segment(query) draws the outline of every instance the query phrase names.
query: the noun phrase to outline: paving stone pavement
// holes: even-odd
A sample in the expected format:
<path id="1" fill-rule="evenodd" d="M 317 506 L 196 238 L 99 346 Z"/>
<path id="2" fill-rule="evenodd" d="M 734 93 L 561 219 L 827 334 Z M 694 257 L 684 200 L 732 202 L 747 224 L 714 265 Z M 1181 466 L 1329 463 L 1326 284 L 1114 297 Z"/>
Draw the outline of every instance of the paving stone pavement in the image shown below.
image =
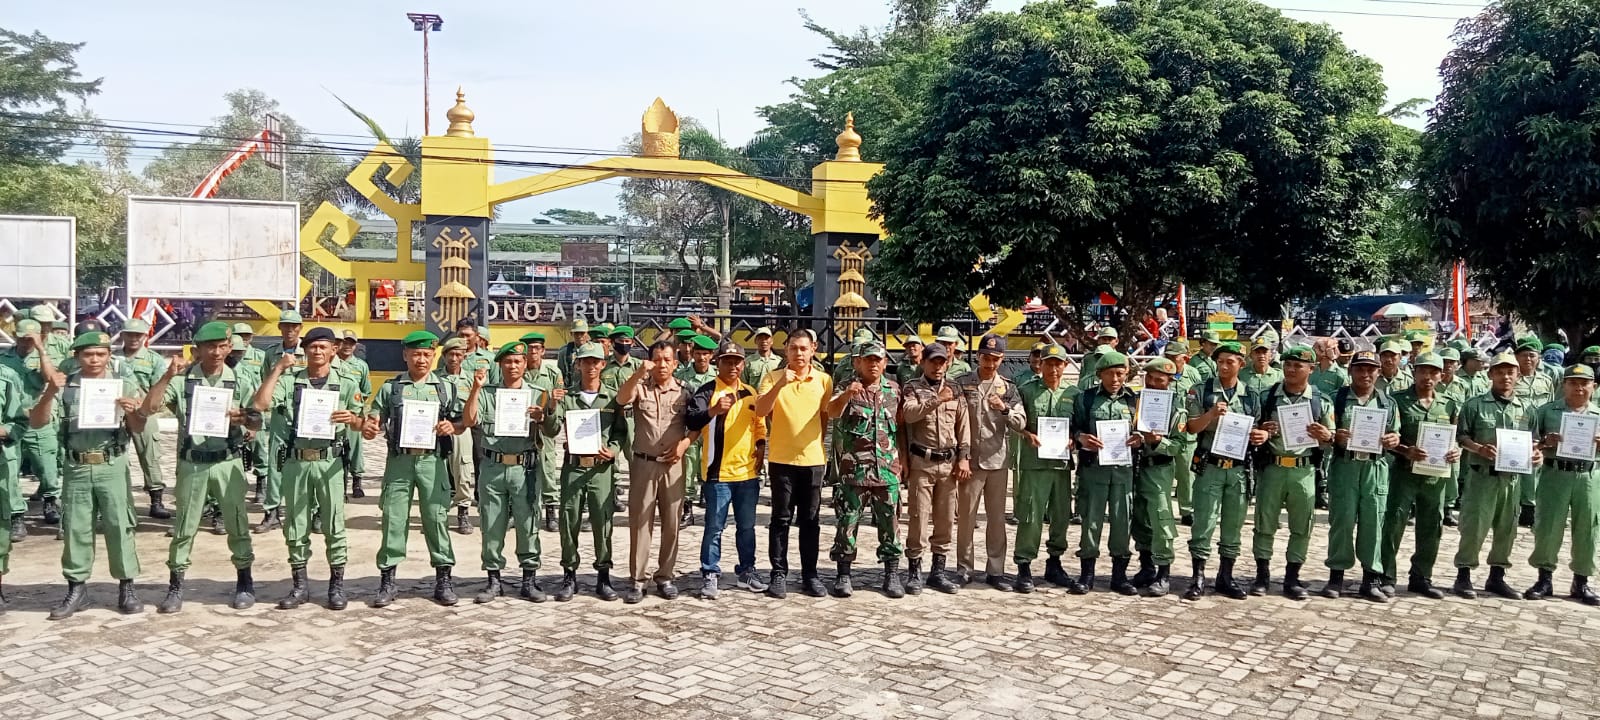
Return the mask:
<path id="1" fill-rule="evenodd" d="M 1405 595 L 1385 606 L 1349 599 L 1295 603 L 1276 595 L 1244 601 L 1125 598 L 1103 591 L 1076 597 L 1055 588 L 1024 596 L 971 585 L 952 597 L 931 592 L 894 602 L 875 592 L 880 573 L 863 572 L 853 599 L 808 599 L 795 589 L 781 602 L 731 588 L 732 528 L 724 540 L 725 589 L 716 602 L 693 596 L 701 527 L 689 530 L 679 558 L 685 596 L 630 606 L 583 595 L 569 603 L 532 604 L 511 598 L 476 606 L 478 536 L 453 535 L 464 602 L 446 609 L 427 600 L 431 578 L 419 533 L 401 570 L 403 600 L 382 611 L 364 605 L 375 591 L 376 506 L 372 496 L 352 503 L 351 608 L 337 613 L 313 605 L 288 613 L 271 607 L 289 586 L 281 533 L 255 536 L 259 604 L 241 613 L 225 607 L 233 578 L 223 537 L 200 535 L 188 603 L 180 616 L 154 613 L 165 583 L 163 526 L 145 518 L 139 536 L 145 614 L 123 618 L 110 609 L 116 590 L 100 557 L 91 591 L 95 608 L 61 623 L 46 622 L 44 613 L 62 593 L 57 544 L 43 527 L 16 548 L 5 584 L 12 611 L 0 618 L 0 710 L 4 718 L 274 718 L 683 717 L 687 718 L 918 717 L 1378 718 L 1600 717 L 1600 691 L 1596 685 L 1600 612 L 1569 601 L 1427 600 Z M 1326 535 L 1320 516 L 1306 575 L 1320 588 Z M 558 577 L 556 536 L 543 532 L 545 583 Z M 313 600 L 321 595 L 326 572 L 314 537 Z M 758 566 L 766 567 L 765 505 L 758 526 Z M 1510 573 L 1517 588 L 1531 583 L 1534 571 L 1521 565 Z M 617 563 L 626 564 L 627 531 L 616 531 Z M 1515 553 L 1520 564 L 1532 546 L 1525 530 Z M 824 511 L 823 548 L 832 540 L 831 513 Z M 863 533 L 862 558 L 872 557 L 872 533 Z M 1454 552 L 1455 532 L 1447 529 L 1443 558 Z M 1180 548 L 1176 575 L 1187 575 L 1188 557 Z M 1569 576 L 1564 567 L 1556 576 L 1563 591 Z"/>

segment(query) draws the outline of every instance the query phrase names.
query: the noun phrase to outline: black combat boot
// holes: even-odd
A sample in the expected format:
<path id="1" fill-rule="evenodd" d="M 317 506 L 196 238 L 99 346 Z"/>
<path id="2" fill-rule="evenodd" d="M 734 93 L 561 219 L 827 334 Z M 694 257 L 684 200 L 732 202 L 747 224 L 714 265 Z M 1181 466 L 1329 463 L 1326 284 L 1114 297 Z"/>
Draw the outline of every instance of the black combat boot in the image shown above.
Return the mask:
<path id="1" fill-rule="evenodd" d="M 1382 592 L 1381 587 L 1382 578 L 1379 574 L 1368 571 L 1364 571 L 1361 585 L 1358 593 L 1361 598 L 1374 602 L 1385 603 L 1389 602 L 1389 597 Z"/>
<path id="2" fill-rule="evenodd" d="M 1130 581 L 1135 588 L 1144 588 L 1154 581 L 1156 569 L 1151 551 L 1147 550 L 1138 550 L 1139 570 Z"/>
<path id="3" fill-rule="evenodd" d="M 236 570 L 236 585 L 230 607 L 236 610 L 243 610 L 252 607 L 255 602 L 255 597 L 252 571 L 250 567 Z"/>
<path id="4" fill-rule="evenodd" d="M 1410 574 L 1407 591 L 1431 599 L 1437 600 L 1444 598 L 1444 592 L 1432 584 L 1430 578 L 1425 577 L 1415 574 Z"/>
<path id="5" fill-rule="evenodd" d="M 1270 590 L 1270 560 L 1256 559 L 1256 573 L 1248 594 L 1254 596 L 1263 596 Z"/>
<path id="6" fill-rule="evenodd" d="M 148 512 L 149 517 L 156 519 L 169 519 L 173 516 L 171 510 L 166 507 L 163 500 L 164 490 L 157 489 L 149 491 L 150 504 Z"/>
<path id="7" fill-rule="evenodd" d="M 397 592 L 395 581 L 396 567 L 380 568 L 380 585 L 377 594 L 370 604 L 375 608 L 382 608 L 391 605 L 396 598 Z"/>
<path id="8" fill-rule="evenodd" d="M 278 602 L 277 608 L 281 610 L 290 610 L 295 609 L 309 601 L 308 579 L 306 566 L 291 567 L 292 586 L 289 594 Z"/>
<path id="9" fill-rule="evenodd" d="M 1096 559 L 1080 559 L 1080 574 L 1075 583 L 1069 583 L 1068 589 L 1070 593 L 1080 595 L 1092 591 L 1095 585 L 1095 571 Z"/>
<path id="10" fill-rule="evenodd" d="M 1534 526 L 1535 516 L 1535 505 L 1521 505 L 1518 522 L 1520 527 L 1531 528 Z M 1486 583 L 1486 590 L 1489 588 Z"/>
<path id="11" fill-rule="evenodd" d="M 214 535 L 226 535 L 227 531 L 222 516 L 219 506 L 213 503 L 208 503 L 202 517 L 209 523 L 210 532 Z"/>
<path id="12" fill-rule="evenodd" d="M 264 516 L 261 522 L 251 530 L 252 534 L 263 534 L 276 529 L 281 529 L 281 508 L 275 508 L 270 510 L 265 511 Z"/>
<path id="13" fill-rule="evenodd" d="M 361 498 L 365 497 L 365 492 L 362 486 L 362 477 L 358 474 L 351 473 L 350 480 L 351 489 L 350 498 Z"/>
<path id="14" fill-rule="evenodd" d="M 1206 560 L 1198 558 L 1192 558 L 1192 572 L 1188 587 L 1182 596 L 1183 599 L 1192 601 L 1200 599 L 1206 591 L 1206 580 L 1205 576 L 1206 566 Z"/>
<path id="15" fill-rule="evenodd" d="M 1344 588 L 1344 571 L 1340 570 L 1330 570 L 1329 579 L 1322 589 L 1321 594 L 1324 598 L 1337 599 L 1342 596 Z"/>
<path id="16" fill-rule="evenodd" d="M 117 606 L 120 613 L 126 615 L 130 615 L 142 613 L 144 609 L 142 601 L 137 594 L 132 579 L 124 579 L 119 581 L 119 588 Z"/>
<path id="17" fill-rule="evenodd" d="M 478 604 L 488 603 L 504 594 L 499 570 L 489 570 L 487 573 L 487 582 L 484 590 L 476 595 L 474 602 Z"/>
<path id="18" fill-rule="evenodd" d="M 577 587 L 576 570 L 565 570 L 563 576 L 563 580 L 556 590 L 553 591 L 552 596 L 555 601 L 562 602 L 570 601 L 576 593 Z"/>
<path id="19" fill-rule="evenodd" d="M 348 602 L 344 588 L 344 581 L 345 567 L 342 565 L 330 566 L 330 575 L 327 598 L 327 609 L 336 611 L 346 609 Z"/>
<path id="20" fill-rule="evenodd" d="M 919 595 L 922 588 L 921 563 L 920 558 L 909 558 L 907 561 L 907 570 L 904 582 L 905 593 L 911 595 Z"/>
<path id="21" fill-rule="evenodd" d="M 1035 584 L 1031 572 L 1030 563 L 1018 563 L 1016 578 L 1015 582 L 1013 586 L 1016 592 L 1026 594 L 1034 592 L 1035 588 Z"/>
<path id="22" fill-rule="evenodd" d="M 846 560 L 837 562 L 836 579 L 830 593 L 835 597 L 844 598 L 852 597 L 853 591 L 851 577 L 851 561 Z"/>
<path id="23" fill-rule="evenodd" d="M 526 600 L 536 603 L 541 603 L 546 601 L 546 595 L 539 587 L 537 583 L 536 571 L 531 569 L 523 569 L 521 587 L 519 591 L 519 597 Z"/>
<path id="24" fill-rule="evenodd" d="M 1112 574 L 1110 586 L 1111 590 L 1121 595 L 1130 596 L 1137 594 L 1137 589 L 1130 581 L 1127 575 L 1127 569 L 1131 558 L 1125 557 L 1112 558 Z"/>
<path id="25" fill-rule="evenodd" d="M 27 538 L 28 532 L 23 515 L 19 513 L 11 515 L 10 541 L 14 544 L 24 542 Z"/>
<path id="26" fill-rule="evenodd" d="M 465 535 L 470 535 L 474 528 L 468 515 L 470 509 L 464 505 L 457 507 L 455 530 L 460 534 Z"/>
<path id="27" fill-rule="evenodd" d="M 890 560 L 884 562 L 884 578 L 881 588 L 883 594 L 892 599 L 898 599 L 904 597 L 906 591 L 898 570 L 898 561 Z"/>
<path id="28" fill-rule="evenodd" d="M 77 612 L 87 607 L 88 601 L 85 583 L 69 581 L 66 595 L 59 604 L 52 609 L 48 616 L 49 620 L 61 620 L 70 617 Z"/>
<path id="29" fill-rule="evenodd" d="M 1499 567 L 1491 567 L 1490 576 L 1485 585 L 1485 591 L 1509 600 L 1517 600 L 1522 599 L 1522 594 L 1514 590 L 1505 580 L 1505 568 Z"/>
<path id="30" fill-rule="evenodd" d="M 619 596 L 611 584 L 609 569 L 597 570 L 596 594 L 602 601 L 615 601 Z"/>
<path id="31" fill-rule="evenodd" d="M 559 520 L 556 505 L 545 505 L 544 509 L 543 530 L 550 532 L 559 532 Z"/>
<path id="32" fill-rule="evenodd" d="M 1222 558 L 1219 563 L 1219 569 L 1215 584 L 1216 592 L 1233 600 L 1244 600 L 1248 595 L 1245 589 L 1237 583 L 1233 573 L 1236 562 L 1236 558 Z"/>
<path id="33" fill-rule="evenodd" d="M 1052 556 L 1047 558 L 1046 569 L 1042 579 L 1048 582 L 1059 587 L 1070 587 L 1075 584 L 1070 577 L 1064 570 L 1060 556 Z"/>
<path id="34" fill-rule="evenodd" d="M 927 580 L 928 587 L 937 591 L 948 594 L 955 594 L 959 589 L 946 574 L 946 556 L 937 554 L 933 556 Z"/>
<path id="35" fill-rule="evenodd" d="M 1170 565 L 1157 565 L 1155 577 L 1150 584 L 1144 587 L 1141 592 L 1144 597 L 1163 597 L 1167 595 L 1169 591 L 1169 581 Z"/>
<path id="36" fill-rule="evenodd" d="M 42 522 L 46 525 L 54 526 L 59 524 L 61 517 L 57 498 L 47 496 L 42 499 Z"/>
<path id="37" fill-rule="evenodd" d="M 1471 579 L 1471 572 L 1469 568 L 1459 568 L 1457 578 L 1453 586 L 1452 591 L 1461 598 L 1468 599 L 1475 599 L 1477 595 Z"/>
<path id="38" fill-rule="evenodd" d="M 1376 579 L 1378 591 L 1385 595 L 1386 598 L 1393 599 L 1397 594 L 1394 578 L 1388 576 L 1378 572 Z"/>
<path id="39" fill-rule="evenodd" d="M 436 568 L 436 575 L 433 598 L 436 603 L 443 606 L 455 606 L 458 602 L 458 598 L 453 589 L 452 566 L 441 566 Z"/>
<path id="40" fill-rule="evenodd" d="M 1299 577 L 1299 572 L 1303 563 L 1287 563 L 1286 568 L 1286 573 L 1283 585 L 1283 595 L 1291 600 L 1302 601 L 1309 597 L 1309 593 Z"/>
<path id="41" fill-rule="evenodd" d="M 158 614 L 174 614 L 181 611 L 183 604 L 184 571 L 169 571 L 169 585 L 166 595 L 158 606 Z"/>
<path id="42" fill-rule="evenodd" d="M 1553 582 L 1553 570 L 1538 569 L 1538 580 L 1522 594 L 1523 598 L 1529 600 L 1541 600 L 1550 598 L 1554 595 Z"/>
<path id="43" fill-rule="evenodd" d="M 1587 576 L 1579 575 L 1574 575 L 1570 589 L 1569 597 L 1576 599 L 1589 606 L 1600 606 L 1600 596 L 1590 587 Z M 3 608 L 3 597 L 0 597 L 0 608 Z"/>
<path id="44" fill-rule="evenodd" d="M 1443 522 L 1442 520 L 1443 526 L 1450 527 L 1456 527 L 1459 523 L 1452 508 L 1446 507 L 1444 510 Z"/>
<path id="45" fill-rule="evenodd" d="M 320 508 L 313 511 L 309 521 L 309 532 L 313 534 L 322 534 L 322 526 Z"/>

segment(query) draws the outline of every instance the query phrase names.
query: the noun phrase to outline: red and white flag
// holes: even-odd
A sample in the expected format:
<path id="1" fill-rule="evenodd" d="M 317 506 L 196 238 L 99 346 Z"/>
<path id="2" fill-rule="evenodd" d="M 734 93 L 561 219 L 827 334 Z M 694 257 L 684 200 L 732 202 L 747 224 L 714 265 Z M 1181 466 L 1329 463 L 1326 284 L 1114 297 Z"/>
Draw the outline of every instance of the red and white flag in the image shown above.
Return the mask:
<path id="1" fill-rule="evenodd" d="M 1471 333 L 1467 287 L 1466 267 L 1463 260 L 1457 260 L 1452 267 L 1451 298 L 1451 315 L 1459 332 L 1470 338 Z"/>
<path id="2" fill-rule="evenodd" d="M 1187 319 L 1186 306 L 1187 302 L 1185 285 L 1181 282 L 1177 291 L 1176 301 L 1179 326 L 1179 330 L 1178 337 L 1183 338 L 1188 337 Z"/>

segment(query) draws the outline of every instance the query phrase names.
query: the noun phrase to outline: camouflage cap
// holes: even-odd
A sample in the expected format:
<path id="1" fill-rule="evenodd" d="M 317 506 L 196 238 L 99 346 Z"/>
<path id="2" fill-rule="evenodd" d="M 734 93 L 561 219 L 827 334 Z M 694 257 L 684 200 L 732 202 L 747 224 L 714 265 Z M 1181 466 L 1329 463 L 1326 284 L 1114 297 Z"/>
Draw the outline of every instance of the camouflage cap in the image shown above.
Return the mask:
<path id="1" fill-rule="evenodd" d="M 1316 361 L 1316 356 L 1315 352 L 1311 347 L 1304 345 L 1295 345 L 1284 351 L 1281 358 L 1285 361 L 1295 361 L 1314 364 Z"/>
<path id="2" fill-rule="evenodd" d="M 592 359 L 605 360 L 605 353 L 602 347 L 597 343 L 590 342 L 582 344 L 577 350 L 574 357 L 577 360 Z"/>
<path id="3" fill-rule="evenodd" d="M 466 341 L 459 337 L 452 337 L 442 343 L 439 348 L 441 353 L 448 352 L 455 349 L 466 349 Z"/>
<path id="4" fill-rule="evenodd" d="M 874 340 L 863 344 L 859 347 L 857 357 L 883 358 L 887 358 L 887 352 L 885 347 L 880 343 Z"/>
<path id="5" fill-rule="evenodd" d="M 1430 367 L 1443 370 L 1444 364 L 1443 359 L 1438 353 L 1428 352 L 1419 355 L 1411 362 L 1412 368 L 1426 367 Z"/>
<path id="6" fill-rule="evenodd" d="M 1158 372 L 1170 375 L 1178 373 L 1178 369 L 1176 363 L 1164 357 L 1154 359 L 1145 364 L 1143 368 L 1145 372 Z"/>
<path id="7" fill-rule="evenodd" d="M 1563 375 L 1563 379 L 1578 379 L 1595 380 L 1595 373 L 1593 368 L 1585 364 L 1575 364 L 1566 368 Z"/>
<path id="8" fill-rule="evenodd" d="M 1505 352 L 1501 352 L 1494 355 L 1490 360 L 1488 364 L 1491 368 L 1505 365 L 1518 366 L 1517 360 L 1512 353 Z"/>
<path id="9" fill-rule="evenodd" d="M 852 340 L 855 343 L 865 343 L 874 341 L 876 337 L 872 330 L 865 328 L 859 328 L 853 333 Z"/>

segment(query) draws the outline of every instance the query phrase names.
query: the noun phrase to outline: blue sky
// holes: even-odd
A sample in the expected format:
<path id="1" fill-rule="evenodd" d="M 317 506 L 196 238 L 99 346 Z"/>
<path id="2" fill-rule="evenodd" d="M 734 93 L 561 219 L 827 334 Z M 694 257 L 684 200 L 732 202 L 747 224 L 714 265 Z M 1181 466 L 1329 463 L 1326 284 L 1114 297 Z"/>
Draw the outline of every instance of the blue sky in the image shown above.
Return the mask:
<path id="1" fill-rule="evenodd" d="M 403 3 L 366 0 L 276 0 L 268 3 L 81 0 L 74 2 L 11 2 L 0 24 L 10 30 L 43 32 L 57 40 L 88 43 L 79 55 L 83 73 L 106 81 L 89 106 L 104 119 L 202 124 L 223 111 L 222 94 L 241 87 L 254 87 L 279 100 L 284 111 L 329 141 L 360 142 L 331 135 L 365 131 L 329 94 L 337 93 L 397 135 L 421 133 L 421 39 L 404 16 L 407 11 L 431 11 L 445 17 L 443 32 L 431 34 L 433 133 L 441 134 L 458 84 L 477 115 L 476 132 L 496 143 L 607 150 L 638 129 L 640 113 L 658 94 L 681 115 L 698 117 L 732 143 L 743 143 L 762 125 L 754 109 L 787 98 L 786 78 L 814 74 L 807 60 L 823 48 L 822 40 L 801 28 L 800 7 L 828 27 L 882 26 L 888 19 L 887 4 L 876 0 L 591 0 L 587 2 L 410 0 Z M 1293 17 L 1332 24 L 1353 48 L 1381 62 L 1392 101 L 1438 94 L 1437 65 L 1450 48 L 1450 20 L 1394 17 L 1403 14 L 1459 18 L 1479 6 L 1470 0 L 1401 3 L 1394 0 L 1269 0 L 1273 6 L 1378 15 L 1290 12 Z M 502 214 L 506 221 L 525 222 L 547 207 L 570 207 L 615 214 L 615 182 L 590 185 L 516 203 Z M 1024 0 L 993 0 L 993 10 L 1015 10 Z M 552 162 L 583 161 L 582 154 L 536 156 Z M 534 172 L 500 167 L 498 181 Z M 245 7 L 269 11 L 272 16 L 252 16 Z"/>

